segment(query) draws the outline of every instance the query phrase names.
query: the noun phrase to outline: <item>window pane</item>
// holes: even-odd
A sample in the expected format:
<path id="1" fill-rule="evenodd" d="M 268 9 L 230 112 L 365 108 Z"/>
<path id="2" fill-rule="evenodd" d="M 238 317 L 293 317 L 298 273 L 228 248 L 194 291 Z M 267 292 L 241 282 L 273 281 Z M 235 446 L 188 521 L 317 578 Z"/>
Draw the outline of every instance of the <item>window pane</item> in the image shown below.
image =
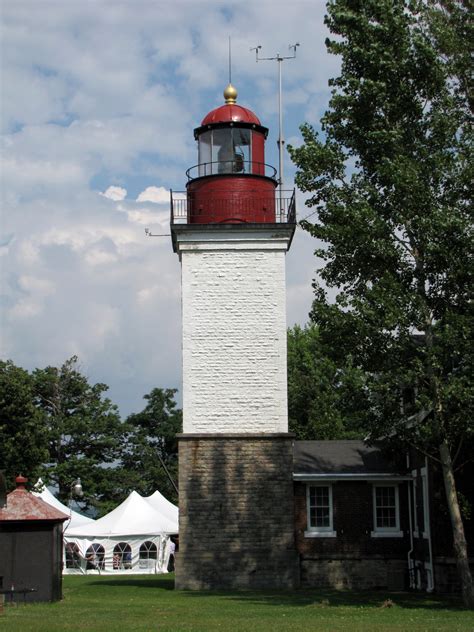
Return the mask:
<path id="1" fill-rule="evenodd" d="M 321 504 L 328 505 L 329 501 L 328 490 L 327 488 L 324 488 L 320 487 L 322 488 L 317 488 L 316 496 L 318 504 Z"/>
<path id="2" fill-rule="evenodd" d="M 120 542 L 114 547 L 113 552 L 113 569 L 116 570 L 122 569 L 131 568 L 132 562 L 132 557 L 131 548 L 129 544 L 124 542 Z"/>
<path id="3" fill-rule="evenodd" d="M 140 545 L 139 554 L 139 559 L 157 559 L 157 549 L 156 544 L 150 541 L 146 541 Z"/>
<path id="4" fill-rule="evenodd" d="M 209 175 L 212 173 L 211 166 L 211 131 L 207 131 L 199 136 L 199 176 Z"/>
<path id="5" fill-rule="evenodd" d="M 251 137 L 249 129 L 243 129 L 233 128 L 233 135 L 234 159 L 233 171 L 236 173 L 245 172 L 251 172 L 250 157 L 250 139 Z"/>
<path id="6" fill-rule="evenodd" d="M 375 490 L 376 512 L 376 528 L 396 528 L 397 524 L 396 513 L 396 489 L 394 486 L 386 487 L 376 487 Z"/>
<path id="7" fill-rule="evenodd" d="M 217 173 L 232 173 L 233 171 L 234 155 L 232 143 L 232 128 L 226 129 L 217 129 L 212 131 L 212 161 L 217 164 L 213 165 L 213 173 L 216 173 L 216 166 L 217 168 Z"/>
<path id="8" fill-rule="evenodd" d="M 309 526 L 319 528 L 330 528 L 331 526 L 329 487 L 327 486 L 311 486 L 309 489 Z"/>
<path id="9" fill-rule="evenodd" d="M 73 543 L 67 543 L 65 547 L 66 568 L 80 568 L 80 553 L 79 549 L 77 545 Z"/>
<path id="10" fill-rule="evenodd" d="M 328 527 L 330 523 L 329 522 L 329 509 L 327 508 L 317 508 L 316 511 L 316 526 L 323 527 Z"/>
<path id="11" fill-rule="evenodd" d="M 396 528 L 396 516 L 394 508 L 377 508 L 377 526 L 383 528 Z"/>

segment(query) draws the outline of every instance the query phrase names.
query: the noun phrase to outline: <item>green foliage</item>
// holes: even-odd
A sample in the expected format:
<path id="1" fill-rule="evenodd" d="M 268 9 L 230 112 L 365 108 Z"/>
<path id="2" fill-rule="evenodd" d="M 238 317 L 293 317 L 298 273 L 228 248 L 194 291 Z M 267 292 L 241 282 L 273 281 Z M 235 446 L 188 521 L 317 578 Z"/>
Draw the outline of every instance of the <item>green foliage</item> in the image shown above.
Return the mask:
<path id="1" fill-rule="evenodd" d="M 15 487 L 14 480 L 17 475 L 21 473 L 28 476 L 34 480 L 40 473 L 41 465 L 47 458 L 47 437 L 42 413 L 34 406 L 33 386 L 32 379 L 28 372 L 16 366 L 10 361 L 0 361 L 0 469 L 5 471 L 8 490 Z"/>
<path id="2" fill-rule="evenodd" d="M 288 406 L 290 431 L 295 433 L 297 439 L 346 439 L 363 438 L 369 412 L 366 397 L 365 374 L 352 365 L 350 357 L 344 358 L 344 362 L 338 364 L 330 358 L 325 347 L 322 343 L 318 328 L 311 324 L 302 329 L 297 325 L 288 331 Z"/>
<path id="3" fill-rule="evenodd" d="M 453 539 L 465 604 L 474 608 L 474 590 L 467 557 L 467 548 L 454 475 L 462 441 L 469 444 L 474 437 L 473 413 L 472 357 L 468 345 L 473 336 L 472 289 L 472 144 L 472 86 L 470 59 L 472 52 L 472 23 L 467 0 L 330 0 L 326 23 L 336 38 L 327 40 L 328 52 L 342 56 L 341 75 L 331 81 L 333 95 L 322 121 L 322 135 L 308 125 L 302 126 L 303 146 L 289 149 L 298 170 L 296 178 L 299 189 L 312 194 L 307 203 L 316 210 L 316 223 L 302 222 L 302 226 L 323 243 L 317 253 L 325 263 L 315 284 L 316 296 L 310 318 L 318 325 L 323 343 L 332 344 L 334 359 L 340 362 L 349 354 L 356 366 L 367 373 L 366 385 L 370 400 L 371 438 L 391 437 L 413 444 L 441 464 L 453 531 Z M 410 389 L 415 396 L 410 406 L 401 406 L 401 393 Z M 324 285 L 337 288 L 336 302 L 330 305 Z"/>
<path id="4" fill-rule="evenodd" d="M 73 356 L 59 368 L 50 366 L 30 373 L 8 361 L 0 361 L 0 469 L 5 470 L 9 489 L 14 488 L 14 477 L 21 472 L 29 477 L 32 484 L 40 475 L 46 483 L 58 488 L 57 496 L 67 504 L 71 499 L 71 486 L 77 478 L 81 478 L 85 497 L 78 502 L 81 510 L 92 508 L 100 516 L 115 508 L 133 489 L 146 496 L 158 489 L 172 502 L 177 502 L 177 495 L 162 464 L 168 469 L 173 480 L 177 482 L 177 433 L 181 431 L 182 415 L 174 400 L 175 390 L 154 388 L 145 398 L 148 402 L 143 411 L 129 416 L 126 423 L 122 423 L 116 406 L 104 395 L 109 388 L 103 383 L 90 384 L 86 376 L 81 373 L 77 357 Z"/>
<path id="5" fill-rule="evenodd" d="M 123 467 L 128 476 L 133 489 L 144 495 L 151 495 L 157 488 L 172 502 L 177 502 L 177 496 L 176 491 L 165 470 L 165 466 L 173 480 L 177 485 L 178 463 L 178 448 L 176 434 L 182 431 L 182 411 L 176 408 L 174 397 L 177 389 L 166 389 L 154 388 L 150 393 L 144 396 L 147 403 L 145 407 L 141 412 L 130 415 L 127 419 L 128 432 L 127 439 L 127 447 L 122 459 Z"/>
<path id="6" fill-rule="evenodd" d="M 121 456 L 124 434 L 124 430 L 117 408 L 104 394 L 109 387 L 101 383 L 91 385 L 79 369 L 77 356 L 73 356 L 58 368 L 49 366 L 44 369 L 36 369 L 32 375 L 37 408 L 42 412 L 47 430 L 49 458 L 45 468 L 45 481 L 57 485 L 59 499 L 66 503 L 69 498 L 71 485 L 79 475 L 82 481 L 85 495 L 84 500 L 85 506 L 96 505 L 107 495 L 108 480 L 116 463 Z"/>
<path id="7" fill-rule="evenodd" d="M 473 396 L 469 378 L 472 366 L 467 344 L 473 333 L 469 283 L 472 277 L 472 228 L 469 185 L 472 175 L 472 139 L 467 95 L 461 81 L 454 73 L 463 66 L 458 47 L 448 57 L 436 46 L 445 33 L 444 48 L 454 45 L 462 3 L 450 1 L 451 14 L 435 3 L 427 4 L 405 0 L 332 0 L 328 5 L 327 25 L 338 38 L 327 41 L 328 50 L 342 57 L 342 74 L 331 82 L 333 89 L 329 109 L 322 120 L 323 137 L 309 125 L 302 126 L 304 146 L 289 150 L 298 168 L 297 183 L 300 189 L 312 194 L 307 203 L 317 211 L 316 223 L 302 222 L 303 227 L 323 243 L 317 254 L 326 262 L 319 275 L 326 286 L 339 288 L 335 304 L 329 304 L 323 284 L 316 280 L 316 297 L 311 316 L 320 328 L 323 343 L 333 347 L 333 358 L 340 362 L 349 354 L 368 375 L 374 436 L 388 434 L 395 424 L 401 433 L 412 410 L 400 415 L 400 389 L 405 386 L 417 387 L 416 408 L 435 410 L 427 425 L 415 429 L 419 443 L 448 441 L 453 451 L 459 438 L 474 433 L 469 408 Z"/>

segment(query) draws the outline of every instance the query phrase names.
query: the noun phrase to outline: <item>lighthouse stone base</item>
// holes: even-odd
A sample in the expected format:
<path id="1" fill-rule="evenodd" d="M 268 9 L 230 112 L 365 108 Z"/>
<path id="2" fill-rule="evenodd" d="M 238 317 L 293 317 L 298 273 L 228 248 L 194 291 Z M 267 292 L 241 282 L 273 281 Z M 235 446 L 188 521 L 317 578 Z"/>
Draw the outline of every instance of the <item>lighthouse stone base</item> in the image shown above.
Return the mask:
<path id="1" fill-rule="evenodd" d="M 182 434 L 179 439 L 179 472 L 180 546 L 176 566 L 176 588 L 191 590 L 222 589 L 293 589 L 297 583 L 297 561 L 294 537 L 292 462 L 292 447 L 293 435 L 286 433 L 269 434 Z"/>

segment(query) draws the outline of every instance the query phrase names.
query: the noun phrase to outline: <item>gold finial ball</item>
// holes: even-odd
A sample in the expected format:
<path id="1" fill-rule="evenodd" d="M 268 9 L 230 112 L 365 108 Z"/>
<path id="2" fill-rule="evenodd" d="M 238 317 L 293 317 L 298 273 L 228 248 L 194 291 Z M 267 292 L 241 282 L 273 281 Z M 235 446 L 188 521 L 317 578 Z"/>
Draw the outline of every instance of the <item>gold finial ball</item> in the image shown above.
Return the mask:
<path id="1" fill-rule="evenodd" d="M 225 100 L 226 104 L 232 104 L 236 103 L 238 93 L 234 86 L 230 83 L 229 83 L 226 88 L 225 88 L 223 93 Z"/>

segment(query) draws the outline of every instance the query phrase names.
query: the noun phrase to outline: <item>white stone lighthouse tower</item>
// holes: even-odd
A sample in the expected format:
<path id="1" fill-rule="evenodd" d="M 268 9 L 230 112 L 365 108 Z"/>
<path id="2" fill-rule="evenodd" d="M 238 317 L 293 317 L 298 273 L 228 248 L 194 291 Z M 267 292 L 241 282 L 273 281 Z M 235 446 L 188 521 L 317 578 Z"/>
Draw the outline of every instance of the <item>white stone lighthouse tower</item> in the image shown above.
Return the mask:
<path id="1" fill-rule="evenodd" d="M 179 440 L 180 549 L 176 569 L 176 588 L 189 589 L 264 587 L 293 587 L 296 573 L 293 527 L 292 437 L 288 433 L 287 409 L 285 259 L 295 228 L 294 192 L 274 194 L 277 185 L 275 169 L 265 164 L 264 146 L 268 131 L 253 112 L 236 104 L 237 91 L 230 84 L 224 92 L 225 104 L 210 112 L 194 132 L 199 148 L 198 165 L 188 170 L 187 195 L 172 194 L 171 228 L 174 251 L 179 254 L 182 268 L 183 366 L 183 432 Z"/>

